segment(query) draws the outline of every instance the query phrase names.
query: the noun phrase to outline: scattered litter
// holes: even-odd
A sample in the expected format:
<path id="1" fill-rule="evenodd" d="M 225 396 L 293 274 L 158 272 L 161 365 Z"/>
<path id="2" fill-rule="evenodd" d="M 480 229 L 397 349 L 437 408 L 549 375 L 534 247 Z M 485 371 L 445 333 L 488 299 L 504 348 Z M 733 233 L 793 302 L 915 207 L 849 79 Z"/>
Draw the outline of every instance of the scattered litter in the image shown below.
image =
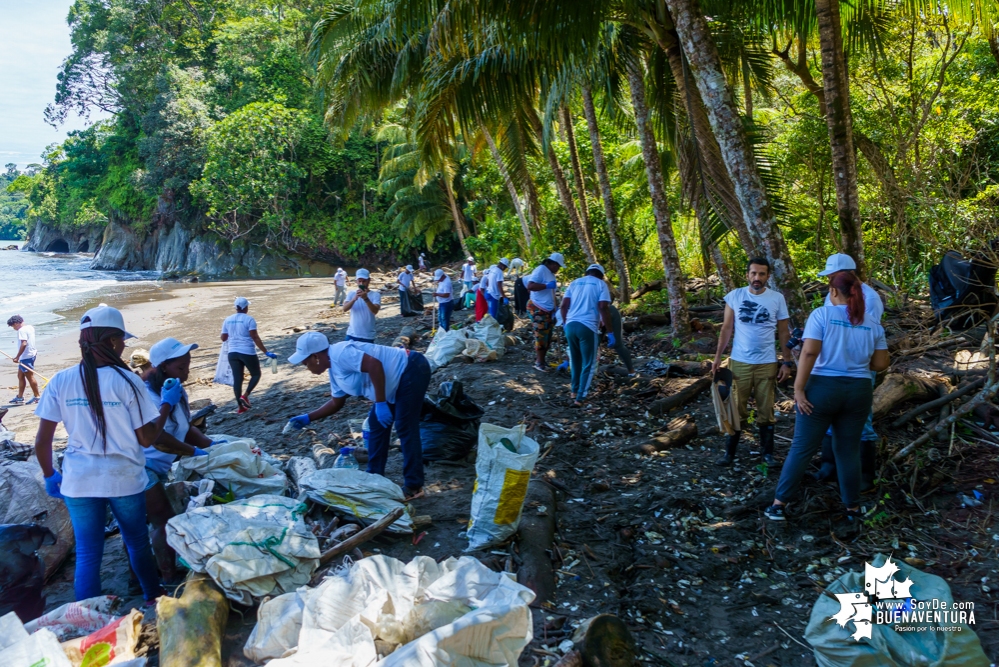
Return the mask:
<path id="1" fill-rule="evenodd" d="M 88 635 L 100 630 L 117 619 L 113 612 L 120 606 L 121 600 L 115 595 L 104 595 L 65 604 L 24 625 L 27 632 L 34 633 L 43 628 L 52 631 L 61 642 Z"/>
<path id="2" fill-rule="evenodd" d="M 66 655 L 55 634 L 44 628 L 29 635 L 15 613 L 11 612 L 0 618 L 0 664 L 4 667 L 74 667 Z"/>
<path id="3" fill-rule="evenodd" d="M 121 662 L 136 659 L 135 652 L 141 631 L 143 613 L 133 608 L 129 613 L 120 618 L 116 618 L 106 626 L 91 634 L 62 644 L 62 648 L 74 667 L 102 667 L 112 664 L 117 665 Z"/>
<path id="4" fill-rule="evenodd" d="M 66 504 L 58 499 L 51 498 L 45 491 L 44 480 L 41 469 L 37 462 L 0 461 L 0 524 L 37 524 L 49 529 L 56 538 L 37 549 L 44 564 L 44 575 L 47 580 L 75 548 L 75 537 Z"/>
<path id="5" fill-rule="evenodd" d="M 385 516 L 397 508 L 404 507 L 405 498 L 401 488 L 390 480 L 380 475 L 375 475 L 355 469 L 331 468 L 316 471 L 299 481 L 301 490 L 312 501 L 361 520 L 366 524 L 370 524 Z M 387 532 L 399 534 L 409 534 L 413 532 L 413 518 L 407 513 L 387 528 Z"/>
<path id="6" fill-rule="evenodd" d="M 232 439 L 228 442 L 215 445 L 207 450 L 207 456 L 195 456 L 178 459 L 173 465 L 173 474 L 175 479 L 183 481 L 206 478 L 214 480 L 219 490 L 223 489 L 232 493 L 237 499 L 250 497 L 259 494 L 282 494 L 287 486 L 287 476 L 262 453 L 254 453 L 255 440 L 248 439 Z"/>

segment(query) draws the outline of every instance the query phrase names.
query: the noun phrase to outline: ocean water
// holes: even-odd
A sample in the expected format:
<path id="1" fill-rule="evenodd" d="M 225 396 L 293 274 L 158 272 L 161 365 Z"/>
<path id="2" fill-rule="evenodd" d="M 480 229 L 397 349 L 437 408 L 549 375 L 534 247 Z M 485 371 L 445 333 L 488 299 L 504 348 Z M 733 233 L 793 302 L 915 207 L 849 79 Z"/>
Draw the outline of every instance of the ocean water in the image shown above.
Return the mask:
<path id="1" fill-rule="evenodd" d="M 102 301 L 112 305 L 141 297 L 147 291 L 150 297 L 158 296 L 161 291 L 157 272 L 108 272 L 89 269 L 93 254 L 70 254 L 38 253 L 4 250 L 0 254 L 0 348 L 12 355 L 17 351 L 16 333 L 5 324 L 11 315 L 19 314 L 36 329 L 36 340 L 41 341 L 77 328 L 80 315 L 88 308 Z M 23 245 L 23 242 L 0 240 L 0 248 L 14 244 Z"/>

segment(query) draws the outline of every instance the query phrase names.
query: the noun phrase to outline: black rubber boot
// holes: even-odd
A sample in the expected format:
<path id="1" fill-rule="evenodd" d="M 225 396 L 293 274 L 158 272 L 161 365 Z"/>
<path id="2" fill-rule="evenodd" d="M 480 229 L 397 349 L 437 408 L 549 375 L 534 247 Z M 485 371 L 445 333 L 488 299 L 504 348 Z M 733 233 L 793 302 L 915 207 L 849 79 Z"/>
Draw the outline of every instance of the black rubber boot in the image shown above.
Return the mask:
<path id="1" fill-rule="evenodd" d="M 722 456 L 715 460 L 715 464 L 718 465 L 728 467 L 734 465 L 735 456 L 739 440 L 741 436 L 741 431 L 737 431 L 733 434 L 728 436 L 728 439 L 726 445 L 726 453 Z"/>
<path id="2" fill-rule="evenodd" d="M 832 436 L 827 434 L 823 437 L 820 461 L 820 470 L 816 473 L 809 473 L 814 480 L 820 482 L 835 479 L 836 475 L 836 470 L 835 459 L 832 447 Z"/>
<path id="3" fill-rule="evenodd" d="M 769 466 L 775 465 L 776 461 L 773 456 L 774 446 L 775 424 L 759 424 L 759 435 L 762 457 L 765 463 Z"/>
<path id="4" fill-rule="evenodd" d="M 876 471 L 876 462 L 877 446 L 878 442 L 875 440 L 862 440 L 860 444 L 860 449 L 861 469 L 862 475 L 860 488 L 862 492 L 874 488 L 874 482 Z"/>

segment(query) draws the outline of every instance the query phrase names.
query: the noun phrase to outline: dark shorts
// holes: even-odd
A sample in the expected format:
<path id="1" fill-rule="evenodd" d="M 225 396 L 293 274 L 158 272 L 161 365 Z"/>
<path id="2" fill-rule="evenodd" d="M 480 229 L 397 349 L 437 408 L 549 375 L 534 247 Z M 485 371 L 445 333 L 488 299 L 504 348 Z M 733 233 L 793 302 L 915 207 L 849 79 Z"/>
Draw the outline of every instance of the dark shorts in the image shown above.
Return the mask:
<path id="1" fill-rule="evenodd" d="M 29 369 L 34 371 L 34 367 L 37 357 L 34 357 L 25 359 L 23 358 L 19 360 L 21 370 Z"/>

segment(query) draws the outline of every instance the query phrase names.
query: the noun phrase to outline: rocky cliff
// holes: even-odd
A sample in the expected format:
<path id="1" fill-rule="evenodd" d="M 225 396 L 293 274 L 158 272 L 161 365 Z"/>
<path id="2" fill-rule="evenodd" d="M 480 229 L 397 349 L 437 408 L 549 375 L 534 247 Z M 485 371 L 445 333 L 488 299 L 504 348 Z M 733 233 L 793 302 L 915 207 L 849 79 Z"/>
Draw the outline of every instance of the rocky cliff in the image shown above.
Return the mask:
<path id="1" fill-rule="evenodd" d="M 72 253 L 83 252 L 95 253 L 99 251 L 103 240 L 104 229 L 100 227 L 90 227 L 67 230 L 62 230 L 55 226 L 39 222 L 33 228 L 26 244 L 22 247 L 22 251 Z"/>

